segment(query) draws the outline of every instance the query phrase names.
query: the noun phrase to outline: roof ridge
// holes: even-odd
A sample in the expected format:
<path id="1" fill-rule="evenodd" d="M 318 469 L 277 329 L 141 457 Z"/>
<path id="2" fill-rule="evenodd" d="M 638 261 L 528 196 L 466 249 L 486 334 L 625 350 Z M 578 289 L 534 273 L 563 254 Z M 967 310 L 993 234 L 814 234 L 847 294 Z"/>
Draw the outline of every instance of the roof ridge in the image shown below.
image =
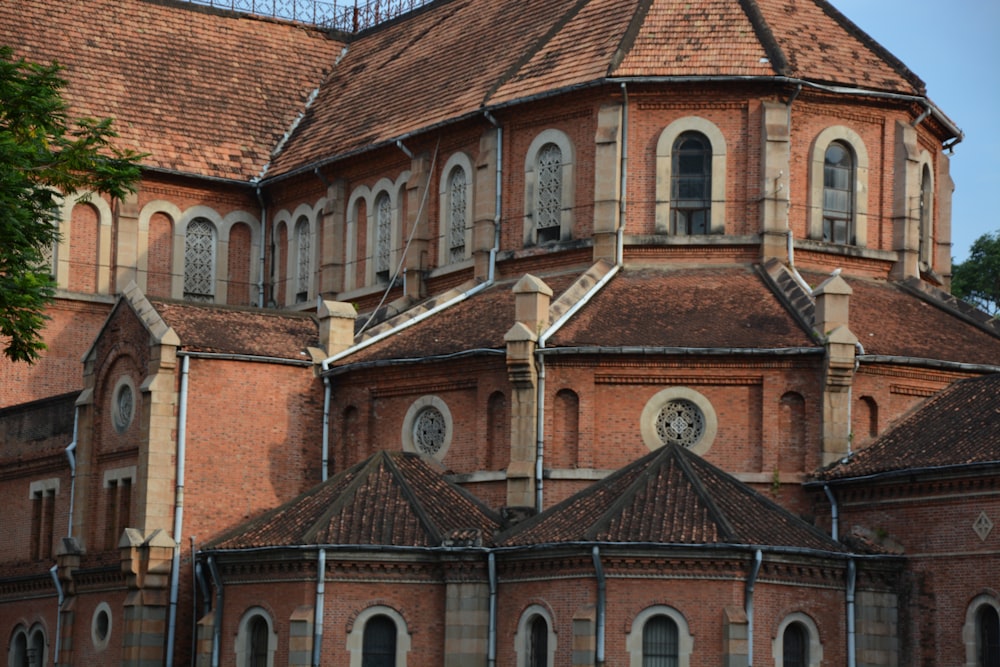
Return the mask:
<path id="1" fill-rule="evenodd" d="M 771 258 L 763 265 L 755 264 L 754 269 L 758 276 L 777 298 L 780 304 L 788 311 L 803 330 L 814 342 L 821 341 L 820 334 L 815 329 L 814 317 L 815 309 L 815 298 L 799 284 L 792 275 L 792 271 L 782 262 L 776 258 Z"/>
<path id="2" fill-rule="evenodd" d="M 609 63 L 607 74 L 609 78 L 632 49 L 645 21 L 651 6 L 655 0 L 639 0 L 636 10 L 633 14 L 631 20 L 623 33 L 618 45 L 613 54 Z"/>
<path id="3" fill-rule="evenodd" d="M 380 465 L 381 455 L 386 453 L 381 450 L 367 460 L 349 468 L 338 475 L 347 475 L 353 470 L 357 471 L 353 478 L 327 507 L 319 515 L 313 523 L 311 527 L 302 534 L 302 541 L 307 542 L 315 538 L 321 530 L 320 526 L 328 526 L 331 519 L 348 505 L 349 501 L 353 500 L 360 486 L 366 482 L 371 474 L 372 468 L 376 468 Z M 324 487 L 330 485 L 334 477 L 320 486 Z"/>
<path id="4" fill-rule="evenodd" d="M 911 277 L 897 283 L 901 289 L 942 310 L 961 319 L 966 322 L 993 336 L 1000 337 L 1000 317 L 991 317 L 959 298 L 941 289 L 928 284 L 915 277 Z"/>
<path id="5" fill-rule="evenodd" d="M 695 471 L 694 466 L 684 457 L 689 456 L 697 456 L 675 443 L 669 443 L 664 446 L 675 449 L 674 454 L 691 485 L 722 532 L 725 541 L 730 542 L 737 537 L 736 532 L 723 511 L 718 506 L 710 494 L 706 490 L 699 474 Z"/>
<path id="6" fill-rule="evenodd" d="M 641 488 L 645 486 L 652 475 L 651 468 L 659 469 L 662 462 L 658 465 L 656 460 L 664 457 L 663 448 L 646 455 L 650 460 L 626 487 L 607 507 L 583 535 L 589 539 L 594 540 L 599 533 L 607 529 L 609 525 L 616 517 L 620 516 L 621 510 L 627 505 L 633 502 L 636 494 Z M 623 470 L 632 466 L 626 466 Z"/>
<path id="7" fill-rule="evenodd" d="M 785 53 L 778 42 L 755 0 L 739 0 L 740 6 L 750 23 L 761 45 L 767 54 L 772 68 L 777 74 L 789 76 L 789 62 Z"/>
<path id="8" fill-rule="evenodd" d="M 410 504 L 411 508 L 429 535 L 433 545 L 440 545 L 443 540 L 442 534 L 438 526 L 433 523 L 427 514 L 422 503 L 415 493 L 408 480 L 394 460 L 396 456 L 408 456 L 405 452 L 390 453 L 382 450 L 387 468 L 399 487 L 402 494 Z M 415 453 L 411 456 L 420 456 Z"/>

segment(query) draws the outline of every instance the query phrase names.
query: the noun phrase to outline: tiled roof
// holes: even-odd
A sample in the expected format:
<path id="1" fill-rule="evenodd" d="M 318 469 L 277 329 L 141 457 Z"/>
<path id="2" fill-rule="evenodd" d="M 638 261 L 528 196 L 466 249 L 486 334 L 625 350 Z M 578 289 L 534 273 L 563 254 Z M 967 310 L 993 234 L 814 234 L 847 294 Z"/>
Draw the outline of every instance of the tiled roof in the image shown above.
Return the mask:
<path id="1" fill-rule="evenodd" d="M 815 475 L 818 480 L 844 480 L 899 471 L 912 472 L 925 469 L 960 467 L 979 464 L 1000 464 L 1000 373 L 958 381 L 928 401 L 869 446 L 857 452 L 845 462 L 839 463 Z"/>
<path id="2" fill-rule="evenodd" d="M 178 335 L 182 349 L 186 351 L 259 356 L 305 361 L 312 359 L 304 353 L 306 347 L 318 347 L 318 328 L 315 320 L 308 315 L 267 310 L 242 309 L 149 299 L 162 318 Z"/>
<path id="3" fill-rule="evenodd" d="M 330 545 L 420 547 L 433 547 L 448 543 L 462 545 L 490 545 L 500 526 L 500 518 L 462 489 L 448 481 L 417 454 L 397 452 L 379 452 L 368 459 L 338 474 L 286 504 L 241 526 L 207 547 L 219 550 L 308 545 Z"/>
<path id="4" fill-rule="evenodd" d="M 652 543 L 678 545 L 748 545 L 803 548 L 840 552 L 846 549 L 819 530 L 803 521 L 698 456 L 678 446 L 669 443 L 537 516 L 518 524 L 499 540 L 502 546 L 568 542 Z"/>
<path id="5" fill-rule="evenodd" d="M 319 84 L 343 46 L 318 29 L 161 0 L 14 0 L 0 3 L 1 42 L 14 48 L 16 54 L 37 62 L 57 61 L 67 69 L 62 75 L 70 82 L 66 92 L 74 116 L 112 117 L 123 144 L 150 155 L 142 161 L 145 165 L 179 172 L 246 181 L 260 174 L 271 153 L 304 107 L 307 97 Z"/>
<path id="6" fill-rule="evenodd" d="M 622 346 L 762 349 L 817 346 L 751 267 L 727 267 L 722 268 L 666 270 L 656 269 L 623 270 L 564 326 L 549 339 L 549 346 Z"/>

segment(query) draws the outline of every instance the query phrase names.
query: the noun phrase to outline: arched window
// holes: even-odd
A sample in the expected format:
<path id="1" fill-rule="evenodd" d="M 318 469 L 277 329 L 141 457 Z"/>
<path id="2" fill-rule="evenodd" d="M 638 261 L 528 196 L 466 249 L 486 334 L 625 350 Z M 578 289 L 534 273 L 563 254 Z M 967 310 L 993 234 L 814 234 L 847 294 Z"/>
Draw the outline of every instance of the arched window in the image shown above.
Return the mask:
<path id="1" fill-rule="evenodd" d="M 375 247 L 374 252 L 375 274 L 376 280 L 382 282 L 388 282 L 391 275 L 393 211 L 391 201 L 388 193 L 382 192 L 377 197 L 374 204 L 376 218 L 375 223 Z"/>
<path id="2" fill-rule="evenodd" d="M 8 661 L 10 667 L 30 667 L 28 656 L 28 640 L 27 635 L 23 628 L 16 630 L 10 645 Z"/>
<path id="3" fill-rule="evenodd" d="M 297 254 L 296 294 L 295 299 L 296 303 L 302 303 L 308 300 L 312 273 L 311 260 L 311 237 L 308 219 L 303 216 L 298 219 L 294 230 Z"/>
<path id="4" fill-rule="evenodd" d="M 535 210 L 536 228 L 536 243 L 542 243 L 560 240 L 562 197 L 562 165 L 563 161 L 561 149 L 555 143 L 547 143 L 539 150 L 536 160 L 536 171 L 538 182 Z"/>
<path id="5" fill-rule="evenodd" d="M 236 667 L 273 667 L 277 641 L 270 615 L 262 608 L 256 607 L 246 612 L 241 619 L 238 629 L 236 643 Z"/>
<path id="6" fill-rule="evenodd" d="M 783 658 L 782 667 L 809 667 L 808 654 L 809 639 L 807 630 L 801 623 L 793 622 L 785 628 L 782 639 L 783 647 Z"/>
<path id="7" fill-rule="evenodd" d="M 1000 667 L 1000 615 L 995 607 L 988 605 L 982 605 L 976 615 L 977 667 Z"/>
<path id="8" fill-rule="evenodd" d="M 854 180 L 855 162 L 853 153 L 849 145 L 841 141 L 834 141 L 827 147 L 824 160 L 823 181 L 823 241 L 839 244 L 853 244 L 852 222 L 854 215 Z"/>
<path id="9" fill-rule="evenodd" d="M 249 660 L 248 663 L 249 667 L 267 667 L 268 663 L 268 630 L 267 623 L 263 617 L 259 616 L 254 616 L 249 623 L 249 630 L 247 639 L 248 643 L 247 650 Z"/>
<path id="10" fill-rule="evenodd" d="M 215 276 L 216 232 L 215 226 L 206 218 L 195 218 L 187 226 L 185 236 L 184 265 L 184 283 L 183 292 L 186 300 L 209 302 L 214 301 L 215 289 Z"/>
<path id="11" fill-rule="evenodd" d="M 548 667 L 548 625 L 545 618 L 540 615 L 535 615 L 529 622 L 529 626 L 527 654 L 527 663 L 528 667 Z"/>
<path id="12" fill-rule="evenodd" d="M 556 637 L 553 631 L 552 618 L 547 608 L 539 604 L 532 604 L 521 615 L 515 637 L 516 667 L 549 667 L 554 664 L 556 647 Z"/>
<path id="13" fill-rule="evenodd" d="M 643 626 L 643 667 L 677 667 L 679 658 L 678 632 L 676 623 L 666 615 L 658 615 L 649 619 Z"/>
<path id="14" fill-rule="evenodd" d="M 933 182 L 929 166 L 924 164 L 921 177 L 921 190 L 919 200 L 919 235 L 918 256 L 919 260 L 928 266 L 932 264 L 933 214 Z"/>
<path id="15" fill-rule="evenodd" d="M 675 140 L 672 151 L 671 190 L 671 215 L 670 230 L 672 234 L 682 235 L 705 234 L 711 232 L 711 203 L 712 147 L 707 138 L 699 132 L 684 132 Z"/>
<path id="16" fill-rule="evenodd" d="M 572 211 L 575 194 L 573 172 L 574 157 L 572 144 L 567 136 L 559 130 L 549 129 L 542 132 L 532 141 L 525 158 L 525 202 L 524 245 L 529 246 L 551 242 L 568 240 L 572 237 L 573 221 Z"/>
<path id="17" fill-rule="evenodd" d="M 43 667 L 47 662 L 46 648 L 47 644 L 45 633 L 41 625 L 36 624 L 29 632 L 22 626 L 16 628 L 11 640 L 8 656 L 8 664 L 12 667 Z"/>
<path id="18" fill-rule="evenodd" d="M 448 180 L 448 263 L 454 263 L 464 260 L 467 254 L 466 241 L 466 236 L 468 205 L 466 194 L 467 188 L 467 174 L 461 166 L 456 166 L 451 170 Z"/>
<path id="19" fill-rule="evenodd" d="M 395 667 L 397 628 L 392 619 L 385 615 L 377 615 L 369 619 L 365 624 L 363 636 L 362 667 Z"/>

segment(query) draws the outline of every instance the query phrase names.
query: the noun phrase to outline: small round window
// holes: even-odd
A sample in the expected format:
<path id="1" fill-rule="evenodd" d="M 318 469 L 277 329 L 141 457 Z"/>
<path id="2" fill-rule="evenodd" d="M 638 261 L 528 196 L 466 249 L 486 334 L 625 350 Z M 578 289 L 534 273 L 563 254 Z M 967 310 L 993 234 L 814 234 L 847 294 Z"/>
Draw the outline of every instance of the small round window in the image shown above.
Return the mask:
<path id="1" fill-rule="evenodd" d="M 690 448 L 699 442 L 705 432 L 705 419 L 703 413 L 693 402 L 683 399 L 670 400 L 657 414 L 656 425 L 657 434 L 664 445 L 671 442 Z"/>
<path id="2" fill-rule="evenodd" d="M 131 424 L 135 413 L 135 392 L 133 387 L 131 381 L 126 378 L 122 378 L 118 383 L 113 393 L 111 406 L 112 422 L 116 430 L 120 433 L 124 432 Z"/>
<path id="3" fill-rule="evenodd" d="M 715 438 L 718 426 L 716 414 L 711 404 L 705 396 L 693 390 L 683 387 L 672 387 L 659 392 L 649 399 L 644 408 L 640 420 L 640 428 L 644 442 L 651 449 L 656 449 L 667 444 L 676 444 L 699 454 L 707 452 Z"/>
<path id="4" fill-rule="evenodd" d="M 111 611 L 109 605 L 105 602 L 101 602 L 96 608 L 92 618 L 91 632 L 93 644 L 98 649 L 104 649 L 108 644 L 111 632 Z"/>
<path id="5" fill-rule="evenodd" d="M 452 420 L 450 411 L 444 401 L 435 396 L 424 396 L 413 403 L 408 410 L 403 422 L 402 439 L 404 450 L 414 452 L 441 460 L 450 446 L 452 435 Z"/>

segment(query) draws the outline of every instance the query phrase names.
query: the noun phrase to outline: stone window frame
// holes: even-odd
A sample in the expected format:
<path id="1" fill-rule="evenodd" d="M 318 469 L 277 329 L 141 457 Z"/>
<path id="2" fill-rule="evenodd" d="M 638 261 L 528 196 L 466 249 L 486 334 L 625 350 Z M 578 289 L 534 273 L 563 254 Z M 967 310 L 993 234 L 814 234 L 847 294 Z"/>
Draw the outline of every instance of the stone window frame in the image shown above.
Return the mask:
<path id="1" fill-rule="evenodd" d="M 772 655 L 775 667 L 783 667 L 783 643 L 785 630 L 792 624 L 797 623 L 805 628 L 809 640 L 808 653 L 809 667 L 819 667 L 823 662 L 823 647 L 818 628 L 814 620 L 808 615 L 802 612 L 792 612 L 784 617 L 777 627 L 775 635 L 772 640 Z"/>
<path id="2" fill-rule="evenodd" d="M 107 602 L 101 601 L 96 607 L 92 615 L 90 629 L 91 639 L 94 649 L 99 652 L 104 650 L 108 647 L 113 629 L 113 616 L 111 608 Z M 100 619 L 103 617 L 107 619 L 106 626 L 103 631 L 103 636 L 101 636 L 101 624 Z"/>
<path id="3" fill-rule="evenodd" d="M 274 622 L 270 613 L 262 607 L 254 606 L 244 612 L 239 623 L 234 646 L 234 651 L 236 658 L 236 667 L 250 667 L 249 647 L 250 635 L 250 622 L 256 618 L 262 618 L 267 626 L 268 652 L 266 664 L 270 667 L 274 665 L 278 639 Z"/>
<path id="4" fill-rule="evenodd" d="M 117 545 L 122 532 L 133 519 L 135 486 L 137 466 L 127 466 L 103 471 L 102 488 L 106 490 L 105 504 L 106 535 L 105 533 L 106 548 L 113 548 Z M 112 517 L 120 525 L 110 526 Z"/>
<path id="5" fill-rule="evenodd" d="M 546 665 L 550 666 L 554 664 L 557 645 L 557 636 L 554 629 L 553 615 L 549 609 L 542 604 L 534 603 L 525 608 L 520 615 L 514 640 L 516 659 L 516 667 L 528 667 L 528 645 L 530 641 L 530 623 L 536 617 L 540 617 L 545 621 L 548 635 L 547 642 L 547 652 Z"/>
<path id="6" fill-rule="evenodd" d="M 295 261 L 295 277 L 293 283 L 294 303 L 306 303 L 314 292 L 313 285 L 314 223 L 308 216 L 300 215 L 295 220 L 293 229 Z"/>
<path id="7" fill-rule="evenodd" d="M 965 650 L 965 667 L 979 667 L 978 653 L 979 627 L 978 615 L 983 607 L 992 607 L 1000 615 L 1000 597 L 990 591 L 978 595 L 971 601 L 967 607 L 961 635 Z"/>
<path id="8" fill-rule="evenodd" d="M 650 450 L 655 450 L 665 446 L 657 432 L 656 424 L 659 413 L 669 402 L 676 400 L 685 400 L 691 402 L 701 411 L 705 421 L 704 431 L 699 441 L 687 450 L 702 456 L 710 450 L 718 431 L 718 420 L 717 415 L 709 399 L 699 392 L 684 386 L 674 386 L 662 390 L 653 395 L 646 403 L 642 411 L 640 419 L 640 430 L 644 442 Z"/>
<path id="9" fill-rule="evenodd" d="M 108 294 L 110 286 L 110 277 L 112 270 L 112 231 L 116 216 L 107 200 L 94 191 L 81 191 L 74 194 L 61 196 L 60 215 L 57 225 L 60 235 L 52 252 L 52 274 L 55 278 L 59 288 L 66 289 L 69 285 L 71 260 L 70 251 L 72 236 L 72 227 L 73 209 L 78 205 L 88 205 L 97 210 L 98 219 L 97 257 L 94 258 L 99 276 L 97 288 L 97 293 Z"/>
<path id="10" fill-rule="evenodd" d="M 411 637 L 405 620 L 401 614 L 393 608 L 386 605 L 373 605 L 361 611 L 354 620 L 350 631 L 347 637 L 346 647 L 350 655 L 349 667 L 361 667 L 363 659 L 363 643 L 365 626 L 370 619 L 377 616 L 386 616 L 394 622 L 397 629 L 395 667 L 407 667 L 407 657 L 411 647 Z"/>
<path id="11" fill-rule="evenodd" d="M 919 161 L 918 195 L 918 213 L 917 217 L 918 231 L 918 258 L 919 266 L 924 269 L 931 269 L 934 264 L 934 232 L 936 220 L 934 212 L 936 185 L 931 155 L 928 151 L 922 150 Z"/>
<path id="12" fill-rule="evenodd" d="M 531 143 L 525 155 L 524 172 L 524 205 L 523 246 L 538 246 L 535 226 L 537 190 L 539 186 L 536 165 L 540 152 L 547 144 L 554 144 L 561 152 L 561 179 L 560 242 L 571 240 L 574 222 L 575 184 L 575 152 L 573 144 L 568 135 L 562 131 L 554 128 L 549 128 L 538 134 Z"/>
<path id="13" fill-rule="evenodd" d="M 55 506 L 60 488 L 60 478 L 47 478 L 29 483 L 28 497 L 32 505 L 31 537 L 30 556 L 32 560 L 45 560 L 51 558 L 53 554 L 52 544 L 56 534 L 55 527 Z"/>
<path id="14" fill-rule="evenodd" d="M 219 225 L 209 217 L 202 215 L 197 215 L 186 221 L 183 225 L 183 270 L 182 275 L 184 300 L 211 303 L 215 303 L 217 298 L 217 284 L 219 273 Z M 189 291 L 188 289 L 189 261 L 192 249 L 188 246 L 189 230 L 194 224 L 205 224 L 211 233 L 210 262 L 208 282 L 211 290 L 205 294 Z"/>
<path id="15" fill-rule="evenodd" d="M 376 287 L 383 284 L 376 280 L 374 249 L 377 217 L 374 209 L 375 201 L 382 192 L 386 192 L 390 199 L 393 217 L 390 246 L 390 278 L 399 263 L 399 250 L 403 236 L 404 222 L 402 218 L 402 199 L 406 195 L 405 188 L 411 174 L 410 170 L 405 170 L 393 181 L 388 178 L 380 178 L 373 187 L 359 186 L 353 190 L 349 198 L 346 213 L 347 221 L 345 239 L 346 248 L 345 257 L 345 292 L 362 287 Z M 366 257 L 361 258 L 359 252 L 359 228 L 360 222 L 357 217 L 359 201 L 365 203 L 365 218 Z M 364 285 L 357 285 L 356 274 L 358 261 L 365 262 Z"/>
<path id="16" fill-rule="evenodd" d="M 445 423 L 445 437 L 440 448 L 430 457 L 438 461 L 443 461 L 452 443 L 454 431 L 454 425 L 451 412 L 444 400 L 435 395 L 426 395 L 419 398 L 411 404 L 404 416 L 401 433 L 401 438 L 404 451 L 416 453 L 422 456 L 429 456 L 418 448 L 415 441 L 413 431 L 417 417 L 424 408 L 432 407 L 438 410 L 444 419 Z"/>
<path id="17" fill-rule="evenodd" d="M 676 624 L 678 635 L 678 667 L 689 667 L 694 643 L 687 620 L 680 611 L 670 606 L 661 604 L 647 607 L 636 615 L 626 636 L 626 650 L 629 656 L 629 667 L 643 667 L 643 636 L 646 623 L 653 618 L 660 616 L 666 616 Z"/>
<path id="18" fill-rule="evenodd" d="M 45 627 L 41 622 L 36 622 L 30 628 L 22 624 L 17 625 L 11 635 L 8 652 L 8 665 L 22 665 L 33 645 L 40 645 L 42 654 L 41 661 L 36 664 L 48 665 L 48 654 L 49 650 L 48 637 Z M 25 656 L 18 655 L 18 640 L 23 636 Z M 40 634 L 41 638 L 40 643 L 35 640 Z"/>
<path id="19" fill-rule="evenodd" d="M 662 130 L 657 141 L 656 150 L 656 174 L 655 231 L 659 234 L 671 234 L 670 230 L 673 160 L 673 149 L 678 137 L 687 132 L 696 132 L 702 134 L 710 143 L 712 152 L 711 169 L 711 195 L 710 234 L 725 234 L 726 208 L 726 190 L 727 146 L 723 133 L 715 124 L 704 118 L 696 116 L 687 116 L 673 121 Z"/>
<path id="20" fill-rule="evenodd" d="M 117 433 L 124 434 L 135 422 L 137 413 L 139 409 L 139 403 L 140 395 L 131 376 L 123 375 L 116 382 L 113 389 L 110 394 L 110 398 L 109 413 L 111 417 L 112 426 Z M 130 391 L 132 400 L 131 409 L 127 421 L 123 423 L 119 418 L 121 413 L 118 408 L 120 397 L 126 390 Z"/>
<path id="21" fill-rule="evenodd" d="M 471 158 L 465 152 L 455 152 L 445 163 L 440 173 L 439 194 L 439 231 L 438 266 L 445 266 L 455 264 L 464 263 L 472 257 L 474 198 L 474 176 L 475 172 Z M 464 171 L 466 179 L 466 204 L 464 230 L 465 240 L 464 259 L 456 263 L 451 261 L 450 232 L 451 193 L 450 188 L 451 176 L 455 169 L 460 169 Z"/>
<path id="22" fill-rule="evenodd" d="M 853 190 L 853 205 L 850 217 L 849 246 L 866 247 L 868 244 L 867 233 L 869 179 L 870 161 L 866 146 L 860 135 L 846 126 L 838 125 L 825 128 L 815 137 L 810 150 L 809 179 L 809 206 L 808 235 L 810 239 L 823 241 L 824 195 L 824 168 L 826 152 L 830 145 L 836 142 L 844 144 L 852 150 L 854 159 Z"/>

